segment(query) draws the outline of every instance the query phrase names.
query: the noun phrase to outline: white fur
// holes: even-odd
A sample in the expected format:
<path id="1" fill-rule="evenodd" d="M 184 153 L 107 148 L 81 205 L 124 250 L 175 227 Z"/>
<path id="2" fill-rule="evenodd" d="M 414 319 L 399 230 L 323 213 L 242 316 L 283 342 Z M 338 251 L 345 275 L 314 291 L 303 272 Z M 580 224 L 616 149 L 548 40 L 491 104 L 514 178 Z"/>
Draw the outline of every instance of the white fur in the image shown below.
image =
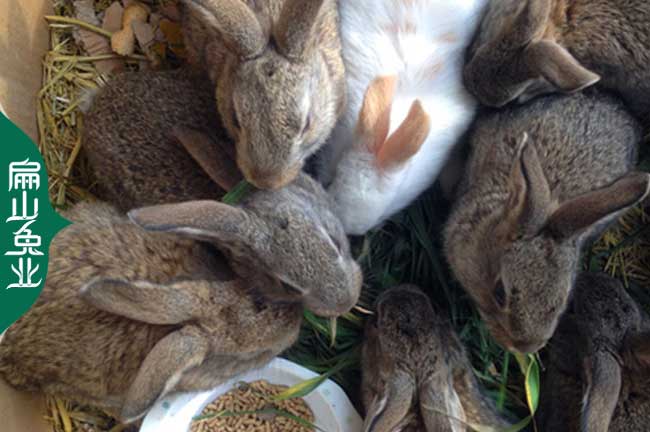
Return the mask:
<path id="1" fill-rule="evenodd" d="M 454 146 L 468 127 L 474 116 L 477 103 L 462 86 L 462 70 L 464 55 L 482 15 L 486 0 L 340 0 L 341 31 L 348 89 L 348 105 L 332 136 L 319 166 L 319 177 L 336 203 L 338 213 L 348 234 L 363 234 L 405 207 L 433 183 Z M 398 81 L 391 112 L 390 133 L 394 132 L 405 118 L 413 102 L 419 98 L 431 121 L 431 130 L 419 152 L 404 164 L 391 172 L 379 172 L 374 163 L 374 156 L 363 146 L 355 142 L 355 129 L 364 94 L 370 82 L 377 76 L 397 75 Z M 414 26 L 416 33 L 394 32 L 394 28 Z M 433 64 L 440 64 L 440 68 L 434 76 L 426 73 Z"/>

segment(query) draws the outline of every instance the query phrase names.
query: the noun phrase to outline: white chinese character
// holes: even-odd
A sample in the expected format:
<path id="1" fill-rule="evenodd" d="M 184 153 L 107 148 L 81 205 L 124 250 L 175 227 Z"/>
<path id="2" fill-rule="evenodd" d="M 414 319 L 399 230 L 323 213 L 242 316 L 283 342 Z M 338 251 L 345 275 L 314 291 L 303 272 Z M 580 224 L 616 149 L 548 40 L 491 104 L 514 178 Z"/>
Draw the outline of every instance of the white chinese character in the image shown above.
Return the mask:
<path id="1" fill-rule="evenodd" d="M 41 236 L 33 234 L 29 227 L 36 220 L 32 220 L 25 223 L 20 230 L 14 233 L 14 246 L 23 250 L 18 251 L 10 251 L 5 253 L 5 255 L 14 256 L 22 256 L 28 253 L 31 255 L 42 256 L 43 253 L 35 249 L 41 246 Z"/>
<path id="2" fill-rule="evenodd" d="M 19 259 L 18 269 L 12 263 L 11 267 L 13 272 L 17 275 L 19 280 L 18 283 L 14 283 L 7 286 L 6 289 L 15 288 L 37 288 L 42 283 L 42 278 L 37 282 L 32 282 L 32 278 L 39 268 L 41 264 L 37 264 L 36 267 L 32 268 L 32 263 L 31 258 L 27 258 L 27 269 L 25 270 L 24 264 L 24 260 L 21 256 Z"/>
<path id="3" fill-rule="evenodd" d="M 22 214 L 19 215 L 17 211 L 17 198 L 12 198 L 12 216 L 7 219 L 6 222 L 15 221 L 28 221 L 35 220 L 38 216 L 38 198 L 34 198 L 34 210 L 32 215 L 29 215 L 27 209 L 27 192 L 23 190 L 22 195 Z"/>
<path id="4" fill-rule="evenodd" d="M 40 162 L 29 162 L 29 158 L 24 161 L 20 162 L 11 162 L 9 168 L 9 191 L 20 188 L 21 189 L 34 189 L 38 190 L 40 186 L 40 177 L 38 173 L 41 168 Z"/>

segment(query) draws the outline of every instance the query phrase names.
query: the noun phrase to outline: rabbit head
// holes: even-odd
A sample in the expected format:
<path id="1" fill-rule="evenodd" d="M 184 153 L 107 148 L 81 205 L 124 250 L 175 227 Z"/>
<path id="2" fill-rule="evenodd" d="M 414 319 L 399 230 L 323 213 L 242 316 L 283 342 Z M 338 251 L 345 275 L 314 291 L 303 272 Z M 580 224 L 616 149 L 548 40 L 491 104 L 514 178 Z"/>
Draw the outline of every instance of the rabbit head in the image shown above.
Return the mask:
<path id="1" fill-rule="evenodd" d="M 600 76 L 583 67 L 567 50 L 547 35 L 554 29 L 551 18 L 553 0 L 506 0 L 491 2 L 471 49 L 469 58 L 464 70 L 464 81 L 467 88 L 482 104 L 498 107 L 502 106 L 513 100 L 523 103 L 540 94 L 559 92 L 569 93 L 578 91 L 594 84 L 600 80 Z"/>
<path id="2" fill-rule="evenodd" d="M 227 129 L 236 142 L 237 164 L 247 180 L 260 188 L 275 189 L 284 186 L 297 176 L 307 158 L 321 146 L 329 135 L 343 106 L 344 97 L 342 61 L 339 48 L 336 5 L 331 0 L 287 0 L 283 2 L 257 2 L 269 4 L 267 8 L 280 8 L 278 19 L 269 17 L 240 0 L 185 0 L 186 10 L 195 26 L 190 26 L 189 33 L 197 33 L 210 42 L 206 43 L 208 69 L 221 70 L 216 78 L 218 108 Z"/>
<path id="3" fill-rule="evenodd" d="M 579 419 L 562 420 L 573 425 L 574 430 L 601 432 L 614 431 L 645 431 L 650 415 L 650 395 L 647 391 L 647 385 L 650 380 L 650 321 L 626 291 L 619 281 L 605 274 L 589 273 L 584 272 L 577 277 L 572 310 L 564 317 L 556 335 L 552 339 L 549 351 L 549 375 L 548 380 L 558 380 L 558 385 L 576 387 L 578 392 L 563 392 L 559 395 L 571 395 L 571 400 L 556 400 L 557 392 L 543 394 L 540 409 L 542 421 L 550 431 L 562 414 L 553 412 L 555 406 L 569 411 L 568 415 Z M 628 398 L 626 394 L 633 395 L 626 403 L 627 409 L 616 410 L 619 400 Z M 560 376 L 575 377 L 578 381 L 569 383 Z"/>
<path id="4" fill-rule="evenodd" d="M 398 187 L 404 179 L 400 175 L 400 170 L 420 149 L 430 132 L 430 120 L 419 100 L 415 100 L 411 105 L 405 118 L 397 129 L 389 135 L 393 100 L 397 78 L 393 76 L 381 76 L 371 82 L 364 96 L 355 132 L 355 141 L 341 157 L 332 183 L 328 187 L 328 193 L 333 197 L 338 214 L 348 234 L 362 235 L 391 215 L 388 209 L 397 192 Z"/>
<path id="5" fill-rule="evenodd" d="M 556 199 L 541 164 L 535 144 L 525 134 L 519 143 L 507 183 L 508 193 L 506 202 L 501 206 L 486 201 L 466 203 L 461 200 L 447 227 L 445 245 L 448 259 L 456 276 L 473 299 L 494 338 L 509 350 L 526 353 L 536 351 L 544 346 L 555 330 L 560 316 L 565 309 L 574 283 L 575 272 L 579 264 L 581 240 L 591 228 L 641 200 L 649 192 L 650 176 L 644 173 L 631 173 L 607 186 L 562 202 Z"/>
<path id="6" fill-rule="evenodd" d="M 506 426 L 490 402 L 482 396 L 463 347 L 447 322 L 436 315 L 428 298 L 419 288 L 412 286 L 398 286 L 384 292 L 377 300 L 376 313 L 367 323 L 362 356 L 362 369 L 363 373 L 362 394 L 367 413 L 363 430 L 377 432 L 400 430 L 455 431 L 466 431 L 466 424 L 477 425 Z"/>
<path id="7" fill-rule="evenodd" d="M 137 224 L 148 230 L 182 233 L 211 242 L 228 254 L 237 266 L 236 271 L 243 269 L 273 276 L 286 284 L 295 295 L 303 299 L 306 307 L 321 316 L 337 316 L 350 310 L 357 301 L 360 291 L 362 278 L 360 268 L 351 255 L 349 244 L 340 222 L 332 212 L 329 198 L 319 185 L 302 173 L 292 184 L 279 190 L 257 190 L 247 197 L 236 207 L 214 201 L 195 201 L 177 204 L 154 206 L 131 211 L 128 216 Z"/>

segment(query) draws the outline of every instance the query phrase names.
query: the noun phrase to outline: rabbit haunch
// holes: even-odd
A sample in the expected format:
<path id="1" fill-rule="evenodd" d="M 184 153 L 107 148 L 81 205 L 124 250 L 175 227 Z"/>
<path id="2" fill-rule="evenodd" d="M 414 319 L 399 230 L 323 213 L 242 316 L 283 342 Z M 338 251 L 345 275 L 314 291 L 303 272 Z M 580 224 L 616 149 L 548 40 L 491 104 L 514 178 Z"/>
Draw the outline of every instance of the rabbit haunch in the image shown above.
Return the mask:
<path id="1" fill-rule="evenodd" d="M 348 89 L 348 104 L 323 153 L 319 175 L 333 197 L 347 232 L 351 234 L 363 234 L 405 207 L 434 182 L 453 148 L 467 128 L 475 113 L 476 101 L 465 90 L 462 84 L 462 70 L 465 50 L 480 19 L 485 0 L 454 2 L 435 0 L 402 2 L 341 0 L 340 5 L 342 43 Z"/>
<path id="2" fill-rule="evenodd" d="M 575 293 L 571 307 L 563 318 L 549 345 L 548 358 L 544 359 L 546 366 L 541 394 L 538 415 L 538 425 L 542 432 L 564 431 L 569 432 L 646 432 L 650 423 L 650 318 L 626 291 L 621 282 L 605 274 L 582 273 L 577 277 Z"/>
<path id="3" fill-rule="evenodd" d="M 508 349 L 530 353 L 542 347 L 551 336 L 570 296 L 583 244 L 597 235 L 624 210 L 649 194 L 650 174 L 634 171 L 641 134 L 640 126 L 616 98 L 593 91 L 568 96 L 549 96 L 532 101 L 528 104 L 487 112 L 479 117 L 471 133 L 472 150 L 459 196 L 445 228 L 445 248 L 448 261 L 456 277 L 474 301 L 493 336 Z"/>
<path id="4" fill-rule="evenodd" d="M 247 197 L 239 208 L 212 201 L 198 201 L 141 208 L 129 213 L 132 223 L 105 204 L 79 204 L 66 216 L 77 222 L 63 230 L 52 242 L 48 278 L 41 297 L 33 308 L 7 331 L 0 348 L 0 375 L 16 388 L 39 390 L 102 407 L 127 422 L 142 416 L 158 398 L 172 391 L 196 391 L 210 388 L 241 372 L 261 366 L 292 345 L 299 333 L 303 305 L 321 316 L 337 316 L 348 311 L 357 301 L 361 284 L 361 271 L 350 255 L 348 242 L 337 219 L 329 212 L 327 194 L 311 179 L 301 176 L 289 186 L 277 191 L 257 191 Z"/>
<path id="5" fill-rule="evenodd" d="M 230 135 L 236 141 L 238 166 L 248 180 L 260 188 L 277 188 L 287 184 L 298 174 L 306 159 L 320 148 L 330 134 L 345 104 L 344 68 L 340 50 L 337 4 L 336 0 L 184 0 L 184 34 L 190 62 L 208 73 L 215 84 L 219 112 Z"/>
<path id="6" fill-rule="evenodd" d="M 471 429 L 468 425 L 498 428 L 507 428 L 507 421 L 500 417 L 493 403 L 482 394 L 465 350 L 449 322 L 436 314 L 427 296 L 417 287 L 404 285 L 388 289 L 377 298 L 376 314 L 367 321 L 362 356 L 362 399 L 367 412 L 364 427 L 364 432 L 388 432 L 392 431 L 417 432 L 425 430 L 429 432 L 448 431 L 460 432 Z"/>

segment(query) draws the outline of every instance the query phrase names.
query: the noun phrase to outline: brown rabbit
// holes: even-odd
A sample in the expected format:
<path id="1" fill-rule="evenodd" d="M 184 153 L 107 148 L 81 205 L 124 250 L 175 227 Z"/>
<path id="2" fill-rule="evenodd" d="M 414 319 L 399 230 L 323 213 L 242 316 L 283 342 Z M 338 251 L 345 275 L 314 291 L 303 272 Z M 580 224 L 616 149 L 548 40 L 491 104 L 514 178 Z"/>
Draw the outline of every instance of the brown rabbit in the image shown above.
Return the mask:
<path id="1" fill-rule="evenodd" d="M 345 97 L 344 69 L 339 34 L 337 0 L 184 0 L 184 32 L 190 63 L 208 72 L 216 87 L 218 108 L 227 130 L 236 142 L 238 166 L 248 181 L 261 188 L 278 188 L 292 180 L 301 169 L 307 157 L 315 153 L 327 139 L 344 107 Z"/>
<path id="2" fill-rule="evenodd" d="M 98 181 L 100 195 L 124 211 L 141 206 L 198 199 L 217 199 L 242 177 L 235 168 L 233 146 L 220 125 L 209 80 L 205 77 L 197 77 L 183 69 L 174 71 L 160 72 L 152 71 L 120 74 L 112 80 L 95 96 L 85 120 L 83 147 Z"/>
<path id="3" fill-rule="evenodd" d="M 471 49 L 464 74 L 466 86 L 483 104 L 499 106 L 516 99 L 523 102 L 541 93 L 558 92 L 574 92 L 600 81 L 602 87 L 617 91 L 635 113 L 646 117 L 650 112 L 650 3 L 646 0 L 503 0 L 492 1 Z"/>
<path id="4" fill-rule="evenodd" d="M 646 432 L 650 423 L 650 319 L 626 292 L 620 282 L 605 274 L 581 273 L 577 278 L 572 309 L 563 317 L 557 332 L 550 341 L 545 373 L 543 377 L 538 423 L 542 432 Z"/>
<path id="5" fill-rule="evenodd" d="M 367 411 L 364 426 L 365 432 L 385 432 L 394 431 L 415 432 L 425 430 L 430 432 L 471 430 L 468 425 L 479 425 L 504 428 L 509 425 L 498 413 L 492 402 L 482 395 L 463 346 L 447 321 L 437 316 L 427 296 L 418 287 L 403 285 L 385 291 L 377 300 L 376 313 L 367 323 L 362 355 L 362 398 Z"/>
<path id="6" fill-rule="evenodd" d="M 69 217 L 78 221 L 64 230 L 52 241 L 50 270 L 41 300 L 7 332 L 0 346 L 0 374 L 11 384 L 21 389 L 40 390 L 97 405 L 128 422 L 138 418 L 161 396 L 169 392 L 208 389 L 238 373 L 262 365 L 290 346 L 297 339 L 302 313 L 301 301 L 311 311 L 324 316 L 337 316 L 349 310 L 358 298 L 361 282 L 359 267 L 349 256 L 349 247 L 339 222 L 320 201 L 328 197 L 309 179 L 302 177 L 280 191 L 253 193 L 237 208 L 214 201 L 198 201 L 141 208 L 129 214 L 133 224 L 113 210 L 97 204 L 80 204 Z M 207 239 L 227 254 L 228 260 L 209 245 L 190 238 Z M 274 290 L 274 298 L 264 298 Z"/>
<path id="7" fill-rule="evenodd" d="M 448 261 L 456 277 L 474 301 L 494 338 L 509 350 L 532 353 L 542 347 L 551 336 L 567 303 L 579 261 L 582 244 L 598 234 L 623 210 L 639 201 L 649 193 L 650 174 L 633 172 L 641 134 L 637 122 L 615 98 L 595 91 L 567 96 L 548 96 L 524 105 L 486 113 L 479 117 L 470 134 L 472 149 L 465 178 L 459 190 L 459 196 L 445 229 L 445 250 Z"/>

